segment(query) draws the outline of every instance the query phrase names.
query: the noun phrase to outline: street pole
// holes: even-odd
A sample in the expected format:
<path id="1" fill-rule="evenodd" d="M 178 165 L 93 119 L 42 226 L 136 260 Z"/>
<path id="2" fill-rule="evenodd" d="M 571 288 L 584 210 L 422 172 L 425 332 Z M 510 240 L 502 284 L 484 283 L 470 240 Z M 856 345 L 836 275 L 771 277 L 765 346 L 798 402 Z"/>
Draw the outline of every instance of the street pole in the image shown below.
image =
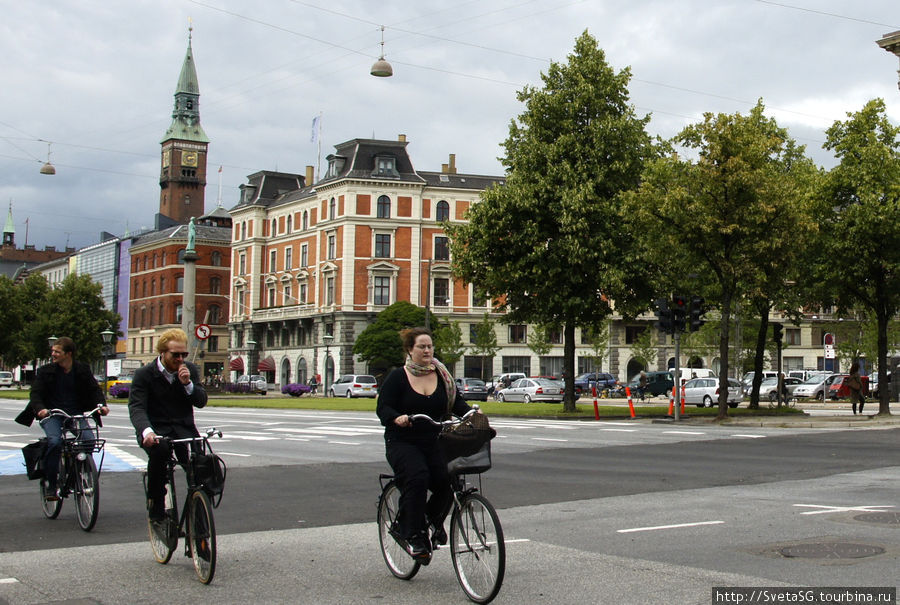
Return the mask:
<path id="1" fill-rule="evenodd" d="M 674 333 L 675 351 L 675 357 L 674 380 L 676 391 L 676 395 L 674 405 L 674 420 L 677 422 L 680 418 L 681 396 L 682 391 L 681 386 L 680 343 L 681 333 L 677 326 Z"/>
<path id="2" fill-rule="evenodd" d="M 330 362 L 330 344 L 333 338 L 331 335 L 324 335 L 323 339 L 325 346 L 324 376 L 324 391 L 323 396 L 328 396 L 329 390 L 329 381 L 331 369 L 329 362 Z"/>

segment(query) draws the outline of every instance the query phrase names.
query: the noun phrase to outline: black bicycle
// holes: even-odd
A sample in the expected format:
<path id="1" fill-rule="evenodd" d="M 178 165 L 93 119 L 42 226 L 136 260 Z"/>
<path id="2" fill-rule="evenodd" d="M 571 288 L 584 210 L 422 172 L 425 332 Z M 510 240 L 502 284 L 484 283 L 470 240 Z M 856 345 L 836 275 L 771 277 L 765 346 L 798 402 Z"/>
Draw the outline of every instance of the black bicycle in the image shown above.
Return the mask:
<path id="1" fill-rule="evenodd" d="M 199 437 L 176 439 L 161 437 L 172 445 L 187 444 L 190 450 L 189 463 L 184 466 L 188 487 L 179 518 L 174 477 L 175 468 L 178 463 L 174 447 L 170 447 L 171 455 L 167 465 L 167 472 L 165 500 L 165 518 L 161 521 L 148 520 L 150 542 L 157 562 L 164 564 L 168 563 L 177 546 L 179 537 L 185 538 L 185 556 L 192 558 L 195 572 L 202 583 L 208 584 L 212 581 L 216 567 L 216 535 L 213 509 L 219 505 L 224 487 L 226 468 L 223 461 L 215 455 L 208 440 L 214 435 L 222 438 L 222 431 L 212 428 Z M 147 497 L 147 472 L 143 473 L 144 490 Z"/>
<path id="2" fill-rule="evenodd" d="M 453 504 L 448 541 L 455 574 L 462 589 L 469 599 L 477 603 L 490 603 L 499 593 L 505 573 L 505 543 L 499 518 L 492 504 L 481 493 L 481 474 L 490 468 L 490 442 L 487 442 L 477 454 L 466 458 L 458 458 L 448 463 L 453 491 Z M 400 490 L 393 475 L 379 474 L 382 490 L 378 502 L 377 520 L 381 552 L 392 575 L 405 580 L 413 579 L 422 564 L 408 553 L 406 541 L 399 537 L 395 530 L 399 504 Z M 464 416 L 439 423 L 422 413 L 409 416 L 412 421 L 426 421 L 447 428 L 460 423 L 476 410 L 472 410 Z M 467 483 L 466 474 L 478 476 L 478 486 Z"/>
<path id="3" fill-rule="evenodd" d="M 57 483 L 58 489 L 58 498 L 50 500 L 49 479 L 45 477 L 40 479 L 40 495 L 43 514 L 50 519 L 57 519 L 62 507 L 62 500 L 72 494 L 75 500 L 76 516 L 80 527 L 85 531 L 90 531 L 95 525 L 99 510 L 99 499 L 100 493 L 99 474 L 105 455 L 104 446 L 106 441 L 99 438 L 99 426 L 95 416 L 103 406 L 99 406 L 90 412 L 83 414 L 72 415 L 60 409 L 51 409 L 46 417 L 40 420 L 41 425 L 51 417 L 63 417 L 63 438 Z M 94 452 L 100 453 L 100 463 L 99 468 L 94 459 Z"/>

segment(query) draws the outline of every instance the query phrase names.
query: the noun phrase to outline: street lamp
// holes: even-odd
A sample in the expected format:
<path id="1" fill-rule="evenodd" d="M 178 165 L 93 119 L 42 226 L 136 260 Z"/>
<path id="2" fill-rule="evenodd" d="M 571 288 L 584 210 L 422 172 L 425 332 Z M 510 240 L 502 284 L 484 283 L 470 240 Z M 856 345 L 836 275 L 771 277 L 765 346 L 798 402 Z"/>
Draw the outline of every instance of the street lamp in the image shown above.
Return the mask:
<path id="1" fill-rule="evenodd" d="M 102 358 L 103 356 L 103 380 L 104 390 L 106 390 L 108 379 L 108 364 L 107 359 L 110 352 L 110 345 L 112 337 L 116 334 L 108 328 L 100 333 L 101 335 L 103 343 Z"/>
<path id="2" fill-rule="evenodd" d="M 325 363 L 324 390 L 326 397 L 329 392 L 329 380 L 331 371 L 330 364 L 330 351 L 329 347 L 332 342 L 334 337 L 326 334 L 327 335 L 323 335 L 323 339 L 325 346 Z"/>
<path id="3" fill-rule="evenodd" d="M 250 374 L 250 369 L 252 366 L 252 354 L 256 347 L 257 344 L 258 343 L 251 338 L 246 341 L 246 344 L 248 348 L 248 356 L 247 354 L 248 362 L 248 367 L 244 369 L 247 374 Z"/>

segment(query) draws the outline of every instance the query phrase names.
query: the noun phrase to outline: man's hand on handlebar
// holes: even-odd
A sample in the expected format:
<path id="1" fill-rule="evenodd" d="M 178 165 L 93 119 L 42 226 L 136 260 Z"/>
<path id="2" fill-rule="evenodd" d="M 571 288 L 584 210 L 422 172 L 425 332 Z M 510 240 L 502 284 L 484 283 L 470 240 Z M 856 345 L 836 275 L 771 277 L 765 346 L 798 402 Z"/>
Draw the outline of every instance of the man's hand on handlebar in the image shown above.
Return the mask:
<path id="1" fill-rule="evenodd" d="M 159 440 L 158 436 L 154 432 L 150 432 L 143 438 L 142 443 L 143 447 L 148 448 L 153 446 L 157 444 Z"/>
<path id="2" fill-rule="evenodd" d="M 409 416 L 404 414 L 399 416 L 395 418 L 394 422 L 397 426 L 402 427 L 408 427 L 412 424 L 411 420 Z"/>

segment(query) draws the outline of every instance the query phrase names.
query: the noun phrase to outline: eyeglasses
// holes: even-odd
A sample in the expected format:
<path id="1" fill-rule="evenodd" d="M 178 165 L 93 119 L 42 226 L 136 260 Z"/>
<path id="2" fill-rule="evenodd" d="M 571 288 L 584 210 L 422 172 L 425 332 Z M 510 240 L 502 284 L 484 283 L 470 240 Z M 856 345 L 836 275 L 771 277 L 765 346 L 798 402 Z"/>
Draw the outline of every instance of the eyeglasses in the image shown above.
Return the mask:
<path id="1" fill-rule="evenodd" d="M 190 352 L 175 352 L 169 351 L 169 354 L 176 358 L 186 359 L 188 357 L 189 353 Z"/>

